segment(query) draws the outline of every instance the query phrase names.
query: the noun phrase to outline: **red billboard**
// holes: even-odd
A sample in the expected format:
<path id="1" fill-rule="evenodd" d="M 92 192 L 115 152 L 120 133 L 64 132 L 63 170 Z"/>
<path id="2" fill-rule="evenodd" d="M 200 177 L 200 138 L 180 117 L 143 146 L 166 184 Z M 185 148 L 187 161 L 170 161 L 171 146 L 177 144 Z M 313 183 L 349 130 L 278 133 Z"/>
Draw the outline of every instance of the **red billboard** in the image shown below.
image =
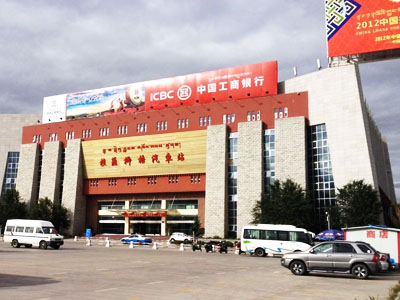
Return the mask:
<path id="1" fill-rule="evenodd" d="M 328 45 L 328 57 L 334 57 L 366 53 L 395 49 L 400 48 L 400 0 L 325 0 L 326 25 Z"/>
<path id="2" fill-rule="evenodd" d="M 44 123 L 56 122 L 65 119 L 61 114 L 65 113 L 68 119 L 74 119 L 128 112 L 133 111 L 154 110 L 199 104 L 231 100 L 277 94 L 277 61 L 271 61 L 199 73 L 137 83 L 60 95 L 45 98 L 43 108 Z"/>

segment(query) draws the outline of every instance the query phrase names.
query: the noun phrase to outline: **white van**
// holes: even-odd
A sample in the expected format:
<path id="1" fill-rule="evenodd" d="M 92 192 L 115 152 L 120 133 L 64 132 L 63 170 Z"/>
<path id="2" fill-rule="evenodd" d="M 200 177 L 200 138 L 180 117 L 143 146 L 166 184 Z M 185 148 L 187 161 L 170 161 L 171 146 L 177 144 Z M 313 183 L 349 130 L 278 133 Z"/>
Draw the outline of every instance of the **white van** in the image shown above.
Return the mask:
<path id="1" fill-rule="evenodd" d="M 302 228 L 298 228 L 292 225 L 259 224 L 253 225 L 244 226 L 241 235 L 241 251 L 257 255 L 255 256 L 276 255 L 284 255 L 282 254 L 298 251 L 304 251 L 310 248 L 313 244 L 310 232 Z"/>
<path id="2" fill-rule="evenodd" d="M 39 220 L 17 219 L 11 219 L 6 222 L 6 225 L 3 238 L 4 242 L 10 242 L 13 248 L 17 248 L 23 245 L 27 248 L 31 248 L 33 246 L 37 246 L 41 249 L 45 249 L 49 246 L 55 249 L 59 249 L 61 245 L 64 245 L 63 237 L 57 233 L 52 223 L 48 221 Z"/>

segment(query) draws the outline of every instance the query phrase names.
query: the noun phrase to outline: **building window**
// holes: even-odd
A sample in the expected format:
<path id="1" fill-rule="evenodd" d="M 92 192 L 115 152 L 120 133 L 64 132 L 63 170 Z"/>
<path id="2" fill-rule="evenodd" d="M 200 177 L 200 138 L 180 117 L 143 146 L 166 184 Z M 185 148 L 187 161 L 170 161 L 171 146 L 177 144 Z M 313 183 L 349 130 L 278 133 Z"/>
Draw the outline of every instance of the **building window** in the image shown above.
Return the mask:
<path id="1" fill-rule="evenodd" d="M 74 131 L 69 131 L 65 133 L 65 139 L 67 140 L 74 139 Z"/>
<path id="2" fill-rule="evenodd" d="M 118 125 L 117 130 L 118 135 L 126 135 L 128 132 L 128 126 L 126 125 L 121 125 L 123 126 L 119 126 Z"/>
<path id="3" fill-rule="evenodd" d="M 265 130 L 264 133 L 264 190 L 267 195 L 270 191 L 270 187 L 272 183 L 273 184 L 275 180 L 275 132 L 274 128 L 269 130 Z"/>
<path id="4" fill-rule="evenodd" d="M 167 121 L 158 121 L 157 123 L 156 130 L 159 131 L 163 131 L 167 130 L 168 126 Z"/>
<path id="5" fill-rule="evenodd" d="M 32 143 L 41 143 L 42 138 L 40 134 L 36 135 L 34 135 L 33 138 Z"/>
<path id="6" fill-rule="evenodd" d="M 177 175 L 170 175 L 169 178 L 168 183 L 171 184 L 175 184 L 179 183 L 179 176 Z"/>
<path id="7" fill-rule="evenodd" d="M 278 117 L 278 109 L 276 108 L 274 108 L 274 118 L 277 119 Z"/>
<path id="8" fill-rule="evenodd" d="M 228 236 L 233 238 L 237 238 L 237 165 L 238 153 L 237 149 L 238 133 L 232 133 L 229 135 L 228 158 Z"/>
<path id="9" fill-rule="evenodd" d="M 177 122 L 177 128 L 180 129 L 184 129 L 189 127 L 189 119 L 178 119 Z"/>
<path id="10" fill-rule="evenodd" d="M 109 178 L 108 181 L 108 186 L 117 186 L 117 178 Z"/>
<path id="11" fill-rule="evenodd" d="M 148 176 L 148 184 L 157 184 L 157 176 Z"/>
<path id="12" fill-rule="evenodd" d="M 279 118 L 283 118 L 283 113 L 282 108 L 279 108 Z"/>
<path id="13" fill-rule="evenodd" d="M 63 186 L 64 181 L 65 165 L 65 148 L 62 148 L 61 155 L 60 175 L 59 190 L 59 198 L 60 204 L 62 204 Z"/>
<path id="14" fill-rule="evenodd" d="M 199 119 L 199 123 L 200 127 L 207 126 L 211 125 L 211 116 L 203 116 L 205 117 L 200 117 Z"/>
<path id="15" fill-rule="evenodd" d="M 109 136 L 109 128 L 100 128 L 99 131 L 99 135 L 102 136 Z"/>
<path id="16" fill-rule="evenodd" d="M 49 141 L 58 141 L 58 134 L 56 133 L 53 133 L 49 134 Z"/>
<path id="17" fill-rule="evenodd" d="M 4 195 L 5 191 L 9 189 L 15 189 L 18 170 L 19 156 L 19 152 L 8 152 L 6 166 L 4 175 L 2 188 L 1 193 L 1 195 Z"/>
<path id="18" fill-rule="evenodd" d="M 143 133 L 147 132 L 147 124 L 145 123 L 140 123 L 138 124 L 137 125 L 137 133 Z"/>
<path id="19" fill-rule="evenodd" d="M 224 125 L 225 123 L 226 125 L 226 120 L 227 122 L 226 118 L 226 114 L 223 114 L 223 120 L 222 120 Z"/>
<path id="20" fill-rule="evenodd" d="M 196 184 L 201 182 L 201 175 L 199 174 L 192 174 L 191 177 L 191 184 Z"/>
<path id="21" fill-rule="evenodd" d="M 90 187 L 98 187 L 99 181 L 98 183 L 98 179 L 90 179 L 89 182 Z"/>
<path id="22" fill-rule="evenodd" d="M 309 156 L 308 160 L 310 165 L 309 168 L 309 189 L 312 193 L 314 204 L 322 222 L 325 217 L 325 207 L 335 206 L 336 204 L 335 185 L 333 175 L 327 136 L 327 133 L 325 124 L 318 125 L 312 126 L 309 129 L 309 150 L 308 152 Z"/>
<path id="23" fill-rule="evenodd" d="M 284 109 L 284 116 L 285 118 L 288 117 L 288 109 L 286 106 Z"/>
<path id="24" fill-rule="evenodd" d="M 82 138 L 84 139 L 91 138 L 92 133 L 91 130 L 92 129 L 84 129 L 86 130 L 82 130 Z"/>
<path id="25" fill-rule="evenodd" d="M 128 177 L 127 182 L 129 186 L 137 185 L 136 184 L 136 177 Z"/>
<path id="26" fill-rule="evenodd" d="M 167 200 L 167 201 L 166 205 L 167 209 L 173 209 L 171 210 L 178 209 L 198 209 L 198 201 L 196 200 L 181 200 L 177 201 L 173 200 Z"/>

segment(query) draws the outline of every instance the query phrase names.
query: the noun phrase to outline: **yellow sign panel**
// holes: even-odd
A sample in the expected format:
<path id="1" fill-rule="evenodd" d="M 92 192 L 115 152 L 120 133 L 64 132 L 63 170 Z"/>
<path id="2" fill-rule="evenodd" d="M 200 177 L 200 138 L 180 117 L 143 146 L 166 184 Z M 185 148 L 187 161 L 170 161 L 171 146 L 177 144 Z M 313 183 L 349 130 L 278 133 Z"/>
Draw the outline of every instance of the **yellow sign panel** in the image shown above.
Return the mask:
<path id="1" fill-rule="evenodd" d="M 91 141 L 86 141 L 82 142 L 84 165 L 84 174 L 85 178 L 96 178 L 117 177 L 138 176 L 180 174 L 195 173 L 205 173 L 206 169 L 206 141 L 207 133 L 205 129 L 196 131 L 162 134 L 130 137 Z"/>

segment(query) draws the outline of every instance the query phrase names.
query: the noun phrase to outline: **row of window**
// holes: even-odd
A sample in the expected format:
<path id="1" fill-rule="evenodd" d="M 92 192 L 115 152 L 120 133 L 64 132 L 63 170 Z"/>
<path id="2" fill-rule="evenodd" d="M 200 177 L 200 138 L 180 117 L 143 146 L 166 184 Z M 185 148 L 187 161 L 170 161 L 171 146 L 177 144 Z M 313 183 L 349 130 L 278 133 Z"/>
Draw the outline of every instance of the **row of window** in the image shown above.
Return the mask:
<path id="1" fill-rule="evenodd" d="M 190 180 L 191 184 L 196 184 L 201 182 L 201 175 L 199 174 L 195 174 L 191 175 Z M 179 183 L 179 176 L 177 175 L 170 175 L 168 179 L 168 183 L 171 184 L 175 184 Z M 98 187 L 99 185 L 99 180 L 97 179 L 90 179 L 89 182 L 89 186 L 92 187 Z M 128 186 L 136 185 L 136 177 L 128 177 L 127 182 Z M 148 179 L 148 184 L 157 184 L 157 176 L 149 176 Z M 112 178 L 108 179 L 108 186 L 116 186 L 117 184 L 117 178 Z"/>
<path id="2" fill-rule="evenodd" d="M 67 140 L 74 139 L 74 131 L 69 131 L 65 133 L 65 139 Z"/>
<path id="3" fill-rule="evenodd" d="M 282 108 L 274 108 L 274 115 L 275 119 L 279 118 L 288 117 L 288 107 Z M 260 110 L 256 111 L 247 111 L 247 121 L 259 121 L 261 118 L 261 114 Z M 222 114 L 222 123 L 227 124 L 234 123 L 236 119 L 235 113 L 231 113 L 227 114 Z M 184 129 L 189 127 L 189 119 L 188 118 L 184 119 L 177 119 L 177 129 Z M 203 116 L 199 118 L 199 126 L 211 126 L 211 116 Z M 156 131 L 163 131 L 168 130 L 168 121 L 158 121 L 156 124 Z M 146 133 L 148 128 L 146 123 L 138 123 L 136 129 L 136 133 Z M 124 135 L 128 134 L 128 125 L 117 126 L 117 131 L 118 135 Z M 107 127 L 103 128 L 99 128 L 99 136 L 103 137 L 105 136 L 109 136 L 111 130 Z M 92 134 L 91 129 L 83 129 L 82 132 L 82 139 L 92 138 Z M 74 131 L 70 131 L 65 133 L 66 140 L 74 139 Z M 49 137 L 49 141 L 58 141 L 58 133 L 51 133 Z M 33 143 L 40 143 L 42 139 L 41 135 L 33 135 Z M 318 132 L 312 132 L 316 135 L 320 135 L 322 136 L 317 138 L 322 138 L 323 134 L 325 134 L 324 138 L 326 138 L 326 133 Z"/>
<path id="4" fill-rule="evenodd" d="M 235 113 L 231 113 L 233 114 L 223 114 L 223 124 L 227 124 L 234 123 L 235 121 Z"/>
<path id="5" fill-rule="evenodd" d="M 49 136 L 49 141 L 58 141 L 58 134 L 56 133 L 50 133 Z"/>
<path id="6" fill-rule="evenodd" d="M 167 200 L 166 205 L 166 209 L 198 209 L 198 200 L 181 200 L 177 201 L 171 200 Z M 161 201 L 158 200 L 154 201 L 131 201 L 129 205 L 129 209 L 137 210 L 156 209 L 161 209 Z M 109 201 L 105 202 L 98 202 L 98 210 L 123 209 L 125 208 L 125 201 Z M 119 217 L 113 216 L 102 216 L 102 219 L 108 218 L 109 219 L 114 219 Z"/>
<path id="7" fill-rule="evenodd" d="M 121 125 L 123 126 L 118 126 L 117 131 L 118 135 L 124 135 L 128 134 L 128 125 Z"/>
<path id="8" fill-rule="evenodd" d="M 282 108 L 274 108 L 274 118 L 276 119 L 281 118 L 288 117 L 288 108 L 286 107 Z"/>
<path id="9" fill-rule="evenodd" d="M 166 121 L 158 121 L 156 126 L 156 130 L 158 131 L 162 131 L 167 130 L 168 126 L 168 122 Z"/>
<path id="10" fill-rule="evenodd" d="M 91 129 L 84 129 L 86 130 L 82 130 L 82 137 L 83 139 L 87 138 L 91 138 L 92 134 L 92 133 Z"/>

